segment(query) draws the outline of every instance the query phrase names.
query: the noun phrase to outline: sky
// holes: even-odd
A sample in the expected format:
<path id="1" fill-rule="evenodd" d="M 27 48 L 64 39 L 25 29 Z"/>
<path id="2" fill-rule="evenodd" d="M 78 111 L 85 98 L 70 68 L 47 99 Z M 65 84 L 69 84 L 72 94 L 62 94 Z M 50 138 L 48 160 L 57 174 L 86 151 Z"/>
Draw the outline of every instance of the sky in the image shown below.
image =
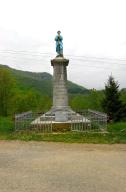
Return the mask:
<path id="1" fill-rule="evenodd" d="M 0 64 L 4 64 L 17 69 L 26 71 L 43 72 L 48 72 L 53 74 L 53 70 L 49 61 L 56 56 L 54 39 L 58 30 L 62 31 L 64 50 L 64 57 L 69 58 L 68 75 L 68 79 L 87 88 L 103 89 L 108 77 L 112 74 L 119 83 L 121 88 L 126 87 L 126 10 L 126 0 L 52 0 L 0 0 Z"/>

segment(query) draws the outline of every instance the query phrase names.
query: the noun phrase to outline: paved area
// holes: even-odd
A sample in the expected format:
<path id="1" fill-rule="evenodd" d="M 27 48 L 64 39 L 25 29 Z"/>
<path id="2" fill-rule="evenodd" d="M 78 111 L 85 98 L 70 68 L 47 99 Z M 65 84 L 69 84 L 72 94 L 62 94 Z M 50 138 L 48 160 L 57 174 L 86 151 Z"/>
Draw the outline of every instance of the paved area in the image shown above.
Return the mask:
<path id="1" fill-rule="evenodd" d="M 9 141 L 0 141 L 0 192 L 66 192 L 126 192 L 126 145 L 103 145 L 81 144 L 70 144 L 46 142 L 31 142 Z"/>

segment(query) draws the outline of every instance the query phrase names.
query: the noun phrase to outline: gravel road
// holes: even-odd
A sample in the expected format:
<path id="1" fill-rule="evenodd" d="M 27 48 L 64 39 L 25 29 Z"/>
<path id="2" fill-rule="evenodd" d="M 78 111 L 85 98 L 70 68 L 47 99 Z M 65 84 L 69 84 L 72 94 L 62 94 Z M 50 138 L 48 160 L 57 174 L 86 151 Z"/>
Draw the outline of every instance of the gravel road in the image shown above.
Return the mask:
<path id="1" fill-rule="evenodd" d="M 67 144 L 63 143 L 43 142 L 32 142 L 10 141 L 0 141 L 0 192 L 126 192 L 126 145 L 104 145 L 82 144 Z"/>

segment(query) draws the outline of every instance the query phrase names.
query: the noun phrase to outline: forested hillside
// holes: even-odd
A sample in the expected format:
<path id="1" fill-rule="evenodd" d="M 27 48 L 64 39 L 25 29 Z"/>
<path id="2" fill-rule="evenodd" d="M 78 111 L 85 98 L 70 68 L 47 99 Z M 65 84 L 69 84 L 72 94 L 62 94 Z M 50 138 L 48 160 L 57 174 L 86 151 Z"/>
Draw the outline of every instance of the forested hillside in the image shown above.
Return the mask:
<path id="1" fill-rule="evenodd" d="M 39 112 L 40 111 L 47 111 L 51 108 L 52 104 L 52 75 L 49 75 L 51 74 L 45 72 L 41 73 L 30 72 L 13 69 L 7 66 L 1 65 L 0 66 L 0 116 L 9 116 L 14 114 L 15 113 L 19 113 L 24 112 L 30 110 Z M 96 89 L 90 90 L 89 90 L 83 87 L 69 81 L 68 81 L 69 103 L 70 106 L 75 110 L 77 110 L 88 109 L 88 108 L 100 111 L 104 111 L 102 104 L 105 95 L 103 90 L 99 91 L 95 90 Z M 123 90 L 119 91 L 120 98 L 122 101 L 124 106 L 126 106 L 126 89 L 121 89 Z M 111 101 L 106 100 L 109 102 Z"/>
<path id="2" fill-rule="evenodd" d="M 18 70 L 9 67 L 5 65 L 0 65 L 0 115 L 6 116 L 11 115 L 15 113 L 19 113 L 30 110 L 35 111 L 47 111 L 52 105 L 52 75 L 49 75 L 51 74 L 45 72 L 41 73 L 30 72 Z M 91 91 L 83 87 L 69 81 L 68 82 L 68 86 L 69 98 L 71 99 L 75 96 L 80 94 L 83 95 L 87 94 Z"/>
<path id="3" fill-rule="evenodd" d="M 5 65 L 0 65 L 0 68 L 8 69 L 13 76 L 14 76 L 17 81 L 18 87 L 23 91 L 27 91 L 29 89 L 34 89 L 41 93 L 43 95 L 53 96 L 52 95 L 52 75 L 49 75 L 51 74 L 45 72 L 39 73 L 23 71 L 19 70 L 13 69 Z M 72 94 L 81 94 L 90 92 L 85 88 L 74 83 L 70 81 L 68 81 L 68 92 Z"/>

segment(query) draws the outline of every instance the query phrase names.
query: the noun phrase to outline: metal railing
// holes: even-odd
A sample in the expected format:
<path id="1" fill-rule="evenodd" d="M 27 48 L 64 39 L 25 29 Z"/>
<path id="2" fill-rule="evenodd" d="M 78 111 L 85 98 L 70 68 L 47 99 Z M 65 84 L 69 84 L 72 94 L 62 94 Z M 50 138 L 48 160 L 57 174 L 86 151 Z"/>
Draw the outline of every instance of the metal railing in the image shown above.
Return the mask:
<path id="1" fill-rule="evenodd" d="M 88 109 L 89 110 L 85 110 L 77 111 L 76 114 L 78 114 L 78 118 L 73 118 L 71 121 L 71 130 L 74 131 L 81 132 L 85 132 L 94 131 L 92 132 L 106 131 L 107 129 L 107 115 L 104 113 Z"/>
<path id="2" fill-rule="evenodd" d="M 30 111 L 28 112 L 23 113 L 19 114 L 16 114 L 15 117 L 15 129 L 16 131 L 21 130 L 35 130 L 43 132 L 52 132 L 52 119 L 44 116 L 44 113 L 34 113 Z"/>
<path id="3" fill-rule="evenodd" d="M 31 111 L 15 115 L 15 130 L 34 130 L 39 131 L 45 133 L 50 133 L 54 131 L 55 129 L 54 127 L 55 125 L 60 127 L 63 123 L 65 127 L 67 125 L 69 128 L 69 130 L 77 132 L 88 132 L 92 131 L 97 132 L 102 131 L 106 131 L 107 127 L 107 115 L 104 113 L 88 109 L 89 110 L 73 111 L 72 111 L 68 113 L 66 111 L 66 115 L 67 119 L 65 122 L 56 122 L 55 119 L 56 119 L 54 114 L 40 113 L 35 113 L 31 112 Z M 61 113 L 60 111 L 60 115 L 61 117 Z"/>

